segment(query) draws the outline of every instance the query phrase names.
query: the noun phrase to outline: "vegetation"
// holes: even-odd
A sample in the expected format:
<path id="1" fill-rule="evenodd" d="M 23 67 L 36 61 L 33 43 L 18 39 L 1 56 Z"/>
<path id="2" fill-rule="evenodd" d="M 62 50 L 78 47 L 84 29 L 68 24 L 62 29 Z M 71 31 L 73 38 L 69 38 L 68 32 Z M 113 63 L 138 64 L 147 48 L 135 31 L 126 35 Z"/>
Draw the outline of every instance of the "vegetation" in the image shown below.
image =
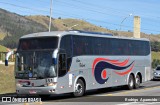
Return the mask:
<path id="1" fill-rule="evenodd" d="M 152 68 L 154 68 L 158 65 L 160 65 L 160 52 L 152 52 Z"/>
<path id="2" fill-rule="evenodd" d="M 154 41 L 156 42 L 151 42 L 151 50 L 156 52 L 160 52 L 160 42 Z"/>
<path id="3" fill-rule="evenodd" d="M 0 42 L 0 44 L 6 46 L 10 48 L 15 48 L 17 45 L 19 37 L 21 37 L 23 35 L 36 32 L 47 31 L 47 28 L 43 25 L 31 20 L 26 18 L 26 17 L 18 15 L 18 14 L 8 12 L 8 11 L 1 9 L 0 10 L 0 32 L 1 34 L 0 39 L 3 39 Z"/>
<path id="4" fill-rule="evenodd" d="M 152 58 L 152 68 L 154 68 L 158 66 L 156 65 L 160 65 L 160 42 L 154 41 L 156 42 L 151 42 Z"/>
<path id="5" fill-rule="evenodd" d="M 152 60 L 157 59 L 159 59 L 160 61 L 160 52 L 156 52 L 152 51 Z"/>
<path id="6" fill-rule="evenodd" d="M 0 46 L 0 52 L 8 52 L 7 48 L 1 45 Z"/>
<path id="7" fill-rule="evenodd" d="M 159 64 L 160 66 L 160 60 L 158 59 L 154 59 L 152 62 L 152 68 L 156 68 Z"/>
<path id="8" fill-rule="evenodd" d="M 15 84 L 14 71 L 14 67 L 15 66 L 11 65 L 7 67 L 5 67 L 5 66 L 0 64 L 0 94 L 8 93 L 12 93 L 15 92 Z"/>

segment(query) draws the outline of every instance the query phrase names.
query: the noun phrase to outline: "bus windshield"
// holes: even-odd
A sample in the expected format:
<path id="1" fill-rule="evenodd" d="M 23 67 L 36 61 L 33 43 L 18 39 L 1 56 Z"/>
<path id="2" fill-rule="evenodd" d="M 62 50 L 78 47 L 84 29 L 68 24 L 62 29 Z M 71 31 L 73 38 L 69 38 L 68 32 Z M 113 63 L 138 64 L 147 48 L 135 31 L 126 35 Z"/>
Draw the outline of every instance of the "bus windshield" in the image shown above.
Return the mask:
<path id="1" fill-rule="evenodd" d="M 18 50 L 30 50 L 45 49 L 53 49 L 57 48 L 58 44 L 58 37 L 37 37 L 35 38 L 28 38 L 20 39 L 19 43 Z"/>
<path id="2" fill-rule="evenodd" d="M 17 51 L 16 58 L 16 63 L 15 74 L 17 75 L 15 75 L 17 79 L 28 79 L 33 78 L 37 79 L 52 78 L 57 76 L 57 72 L 55 68 L 55 64 L 54 66 L 52 59 L 53 50 L 41 50 L 39 51 Z"/>

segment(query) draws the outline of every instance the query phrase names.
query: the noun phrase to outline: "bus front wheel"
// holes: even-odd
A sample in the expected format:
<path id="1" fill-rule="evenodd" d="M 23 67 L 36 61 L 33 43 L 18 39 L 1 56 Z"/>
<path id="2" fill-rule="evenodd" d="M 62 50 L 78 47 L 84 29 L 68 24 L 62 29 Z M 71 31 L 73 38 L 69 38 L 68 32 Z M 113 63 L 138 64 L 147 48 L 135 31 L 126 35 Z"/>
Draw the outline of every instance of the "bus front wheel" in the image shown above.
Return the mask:
<path id="1" fill-rule="evenodd" d="M 75 90 L 73 94 L 75 97 L 79 97 L 84 95 L 85 91 L 85 89 L 84 82 L 80 79 L 78 79 L 75 86 Z"/>

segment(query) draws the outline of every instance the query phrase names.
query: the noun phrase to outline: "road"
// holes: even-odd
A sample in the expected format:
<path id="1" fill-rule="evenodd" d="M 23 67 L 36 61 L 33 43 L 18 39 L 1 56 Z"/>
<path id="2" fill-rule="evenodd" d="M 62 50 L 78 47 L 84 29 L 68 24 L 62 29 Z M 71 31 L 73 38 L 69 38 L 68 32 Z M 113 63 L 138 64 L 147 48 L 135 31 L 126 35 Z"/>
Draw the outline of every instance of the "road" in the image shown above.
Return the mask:
<path id="1" fill-rule="evenodd" d="M 140 85 L 142 86 L 138 89 L 134 90 L 127 90 L 121 87 L 111 88 L 109 88 L 97 90 L 88 91 L 86 95 L 82 97 L 75 98 L 68 94 L 67 94 L 52 96 L 48 98 L 44 98 L 43 97 L 42 102 L 30 103 L 2 103 L 1 101 L 0 105 L 4 104 L 19 105 L 41 105 L 39 104 L 46 105 L 76 105 L 91 105 L 95 104 L 102 105 L 158 105 L 160 104 L 160 81 L 149 81 L 147 82 Z M 12 96 L 16 94 L 14 94 L 8 94 L 4 96 Z M 29 97 L 35 97 L 34 95 Z M 145 102 L 145 103 L 143 102 L 144 100 Z M 37 95 L 36 97 L 38 97 L 39 98 Z M 158 100 L 159 102 L 157 102 Z"/>

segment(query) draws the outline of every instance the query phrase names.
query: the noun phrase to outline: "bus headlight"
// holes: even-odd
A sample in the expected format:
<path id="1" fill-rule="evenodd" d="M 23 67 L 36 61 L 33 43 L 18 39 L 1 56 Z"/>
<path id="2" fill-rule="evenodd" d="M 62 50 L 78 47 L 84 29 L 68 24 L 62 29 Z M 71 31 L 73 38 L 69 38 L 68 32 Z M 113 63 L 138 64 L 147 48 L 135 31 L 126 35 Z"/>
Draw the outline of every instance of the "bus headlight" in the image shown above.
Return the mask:
<path id="1" fill-rule="evenodd" d="M 54 86 L 58 83 L 55 82 L 53 83 L 48 83 L 47 86 Z"/>
<path id="2" fill-rule="evenodd" d="M 16 83 L 17 88 L 18 87 L 22 87 L 23 86 L 19 83 Z"/>
<path id="3" fill-rule="evenodd" d="M 157 75 L 159 73 L 155 72 L 154 71 L 154 75 Z"/>

